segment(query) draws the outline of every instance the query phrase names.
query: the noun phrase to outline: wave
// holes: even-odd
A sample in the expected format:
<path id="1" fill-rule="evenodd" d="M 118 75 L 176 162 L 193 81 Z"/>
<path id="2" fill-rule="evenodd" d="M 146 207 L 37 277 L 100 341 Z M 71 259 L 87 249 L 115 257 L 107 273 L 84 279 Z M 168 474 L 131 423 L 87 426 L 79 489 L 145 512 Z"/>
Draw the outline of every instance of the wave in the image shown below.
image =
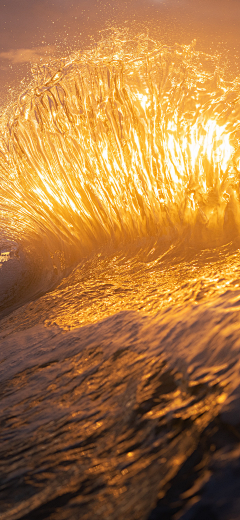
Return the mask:
<path id="1" fill-rule="evenodd" d="M 218 57 L 207 55 L 195 50 L 194 45 L 167 47 L 142 36 L 132 40 L 116 34 L 88 52 L 78 53 L 48 66 L 36 66 L 33 70 L 33 81 L 12 108 L 7 118 L 2 116 L 2 134 L 0 142 L 0 221 L 2 237 L 18 242 L 36 264 L 47 265 L 45 272 L 51 272 L 51 283 L 83 257 L 103 246 L 113 246 L 145 236 L 157 236 L 172 241 L 187 236 L 192 243 L 215 244 L 229 240 L 240 231 L 239 180 L 240 163 L 239 140 L 239 78 L 230 81 L 220 67 Z"/>
<path id="2" fill-rule="evenodd" d="M 173 517 L 190 518 L 220 517 L 224 520 L 239 516 L 239 404 L 239 301 L 240 274 L 239 251 L 239 170 L 239 78 L 230 78 L 220 65 L 219 57 L 198 52 L 193 45 L 168 47 L 142 36 L 131 40 L 122 33 L 117 33 L 87 52 L 77 53 L 47 66 L 34 66 L 32 84 L 1 117 L 0 162 L 0 322 L 1 436 L 1 519 L 39 518 L 70 519 L 103 517 L 108 519 Z"/>

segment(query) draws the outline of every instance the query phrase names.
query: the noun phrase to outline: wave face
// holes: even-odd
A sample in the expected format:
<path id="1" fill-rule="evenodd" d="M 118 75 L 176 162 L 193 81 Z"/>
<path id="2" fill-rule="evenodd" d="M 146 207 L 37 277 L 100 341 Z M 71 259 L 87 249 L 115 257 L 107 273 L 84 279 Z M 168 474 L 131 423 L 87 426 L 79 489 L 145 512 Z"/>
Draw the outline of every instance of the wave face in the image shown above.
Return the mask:
<path id="1" fill-rule="evenodd" d="M 168 48 L 144 38 L 133 41 L 123 41 L 116 36 L 87 53 L 77 54 L 50 67 L 35 68 L 33 84 L 19 99 L 7 121 L 2 116 L 1 161 L 0 224 L 6 238 L 20 243 L 42 267 L 47 265 L 51 285 L 55 276 L 90 253 L 105 245 L 114 246 L 142 237 L 155 236 L 173 241 L 186 235 L 195 244 L 216 244 L 228 241 L 239 231 L 239 171 L 240 167 L 239 140 L 239 80 L 227 81 L 220 70 L 217 58 L 195 51 L 194 47 L 178 46 Z"/>
<path id="2" fill-rule="evenodd" d="M 1 117 L 0 160 L 0 343 L 1 418 L 0 447 L 0 519 L 96 520 L 100 517 L 109 520 L 156 520 L 160 518 L 237 520 L 239 516 L 239 465 L 240 405 L 239 380 L 240 210 L 239 195 L 240 149 L 239 145 L 240 95 L 239 78 L 229 78 L 220 65 L 220 58 L 195 51 L 194 45 L 167 47 L 142 36 L 131 40 L 117 33 L 90 51 L 73 55 L 50 65 L 33 68 L 33 80 L 27 91 Z"/>

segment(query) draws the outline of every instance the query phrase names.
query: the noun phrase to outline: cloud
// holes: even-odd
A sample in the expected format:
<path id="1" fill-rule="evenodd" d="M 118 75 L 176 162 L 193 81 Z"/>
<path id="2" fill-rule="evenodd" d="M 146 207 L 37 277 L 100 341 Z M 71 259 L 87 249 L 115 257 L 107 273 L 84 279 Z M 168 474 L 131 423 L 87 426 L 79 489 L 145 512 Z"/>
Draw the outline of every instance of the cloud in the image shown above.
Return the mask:
<path id="1" fill-rule="evenodd" d="M 44 46 L 40 46 L 29 49 L 27 48 L 13 49 L 9 51 L 0 53 L 0 59 L 7 60 L 13 64 L 26 63 L 28 62 L 33 63 L 38 63 L 48 56 L 53 54 L 55 50 L 55 46 L 46 45 Z"/>

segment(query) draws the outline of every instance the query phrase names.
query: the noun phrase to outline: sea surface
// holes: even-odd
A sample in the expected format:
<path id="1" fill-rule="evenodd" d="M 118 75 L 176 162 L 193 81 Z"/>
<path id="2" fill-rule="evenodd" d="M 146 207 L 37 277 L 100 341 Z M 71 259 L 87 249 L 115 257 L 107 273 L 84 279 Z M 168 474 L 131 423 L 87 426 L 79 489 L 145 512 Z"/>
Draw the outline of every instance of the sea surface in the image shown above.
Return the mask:
<path id="1" fill-rule="evenodd" d="M 0 125 L 0 418 L 0 520 L 7 520 L 203 520 L 239 520 L 240 516 L 240 203 L 240 80 L 225 68 L 220 56 L 196 51 L 195 44 L 167 46 L 144 35 L 130 38 L 129 33 L 116 30 L 89 50 L 33 67 L 33 77 L 29 86 L 13 103 L 2 110 Z"/>

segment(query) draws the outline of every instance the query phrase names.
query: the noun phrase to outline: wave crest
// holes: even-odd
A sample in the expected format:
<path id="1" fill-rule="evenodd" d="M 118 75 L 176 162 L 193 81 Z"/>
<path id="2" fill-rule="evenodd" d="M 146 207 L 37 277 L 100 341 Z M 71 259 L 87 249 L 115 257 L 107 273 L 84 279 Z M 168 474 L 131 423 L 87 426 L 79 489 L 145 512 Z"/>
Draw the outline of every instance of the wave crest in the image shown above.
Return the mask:
<path id="1" fill-rule="evenodd" d="M 166 47 L 143 36 L 131 41 L 116 35 L 86 53 L 78 53 L 47 67 L 35 66 L 33 82 L 28 90 L 21 95 L 4 129 L 0 146 L 1 162 L 0 223 L 6 234 L 15 240 L 41 240 L 51 255 L 57 255 L 59 266 L 64 256 L 70 263 L 102 244 L 134 239 L 139 236 L 154 235 L 174 238 L 183 236 L 187 232 L 192 240 L 217 242 L 240 230 L 239 188 L 240 155 L 239 150 L 239 80 L 228 81 L 220 69 L 218 58 L 196 51 L 194 45 Z"/>

